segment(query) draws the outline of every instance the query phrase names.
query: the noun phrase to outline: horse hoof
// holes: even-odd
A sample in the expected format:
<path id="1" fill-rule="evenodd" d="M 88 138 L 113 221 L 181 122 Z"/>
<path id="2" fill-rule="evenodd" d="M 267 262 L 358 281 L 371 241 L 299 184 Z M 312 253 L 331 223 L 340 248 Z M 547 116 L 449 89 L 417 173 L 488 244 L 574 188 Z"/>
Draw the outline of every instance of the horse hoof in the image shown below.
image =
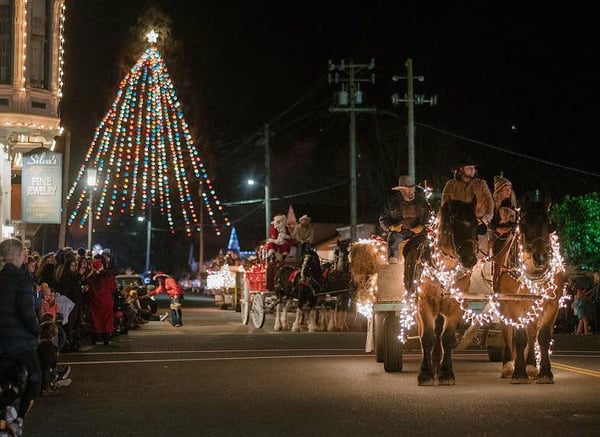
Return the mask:
<path id="1" fill-rule="evenodd" d="M 511 380 L 511 384 L 529 384 L 532 382 L 526 377 L 518 377 L 516 378 L 512 378 Z"/>
<path id="2" fill-rule="evenodd" d="M 538 374 L 538 370 L 536 366 L 532 365 L 527 365 L 526 370 L 527 375 L 531 378 L 536 378 Z"/>
<path id="3" fill-rule="evenodd" d="M 438 385 L 441 386 L 454 386 L 455 384 L 455 380 L 453 379 L 441 379 L 438 381 Z"/>
<path id="4" fill-rule="evenodd" d="M 431 377 L 427 378 L 418 377 L 418 385 L 421 386 L 433 386 L 435 385 L 435 381 L 434 378 Z"/>
<path id="5" fill-rule="evenodd" d="M 536 384 L 554 384 L 553 378 L 548 376 L 541 376 L 536 379 Z"/>

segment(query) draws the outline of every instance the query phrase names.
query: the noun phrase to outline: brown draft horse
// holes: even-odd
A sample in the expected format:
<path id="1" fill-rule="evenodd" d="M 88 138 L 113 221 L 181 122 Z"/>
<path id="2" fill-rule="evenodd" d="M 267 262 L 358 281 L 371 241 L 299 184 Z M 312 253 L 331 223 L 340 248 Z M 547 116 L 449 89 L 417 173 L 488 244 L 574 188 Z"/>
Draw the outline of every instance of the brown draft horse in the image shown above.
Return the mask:
<path id="1" fill-rule="evenodd" d="M 501 263 L 501 268 L 495 291 L 500 296 L 497 308 L 503 324 L 503 336 L 510 360 L 504 357 L 502 377 L 511 377 L 511 384 L 531 383 L 529 376 L 535 377 L 536 383 L 545 384 L 553 383 L 549 354 L 554 324 L 556 320 L 565 282 L 564 270 L 557 245 L 553 243 L 552 230 L 549 216 L 550 200 L 546 194 L 543 198 L 538 191 L 527 193 L 523 198 L 518 222 L 519 226 L 512 245 L 518 251 L 519 268 L 511 268 L 506 260 L 511 250 L 505 250 L 496 262 Z M 539 348 L 539 372 L 535 366 L 535 346 L 536 338 Z"/>
<path id="2" fill-rule="evenodd" d="M 431 251 L 431 258 L 424 263 L 417 293 L 417 315 L 422 354 L 422 360 L 418 375 L 418 384 L 424 386 L 434 385 L 437 376 L 438 385 L 455 385 L 455 379 L 452 367 L 452 352 L 456 343 L 456 333 L 463 315 L 463 311 L 459 302 L 452 296 L 457 292 L 467 292 L 470 284 L 471 270 L 477 262 L 477 221 L 475 212 L 476 199 L 469 203 L 449 199 L 442 206 L 438 214 L 439 223 L 435 231 L 437 235 Z M 441 314 L 444 326 L 435 323 Z"/>

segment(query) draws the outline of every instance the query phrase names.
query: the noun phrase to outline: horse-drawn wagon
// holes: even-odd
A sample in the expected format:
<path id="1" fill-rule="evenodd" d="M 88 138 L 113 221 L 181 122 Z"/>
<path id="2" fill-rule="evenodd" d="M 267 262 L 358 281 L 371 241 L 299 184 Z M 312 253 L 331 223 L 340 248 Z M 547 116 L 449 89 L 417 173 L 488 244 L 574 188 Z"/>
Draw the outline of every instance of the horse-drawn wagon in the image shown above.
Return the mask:
<path id="1" fill-rule="evenodd" d="M 323 262 L 315 250 L 307 244 L 302 249 L 302 256 L 293 256 L 279 261 L 258 256 L 258 262 L 245 269 L 240 300 L 241 306 L 242 324 L 248 324 L 251 320 L 254 328 L 262 328 L 265 322 L 266 313 L 275 312 L 275 330 L 288 330 L 287 315 L 288 311 L 295 308 L 296 317 L 291 330 L 299 330 L 304 314 L 308 313 L 309 331 L 344 329 L 345 318 L 350 297 L 350 278 L 348 264 L 348 242 L 339 242 L 335 252 L 335 260 L 331 262 Z M 325 314 L 330 308 L 332 314 L 326 322 Z M 318 309 L 320 313 L 320 324 L 316 321 Z"/>
<path id="2" fill-rule="evenodd" d="M 376 244 L 353 245 L 351 256 L 351 275 L 363 282 L 356 298 L 372 317 L 371 345 L 375 349 L 377 361 L 383 361 L 386 371 L 400 371 L 402 367 L 402 349 L 396 338 L 407 339 L 411 328 L 418 327 L 422 359 L 418 376 L 418 385 L 455 385 L 455 379 L 452 367 L 452 352 L 472 342 L 477 334 L 486 336 L 477 343 L 487 348 L 491 361 L 503 361 L 502 375 L 516 384 L 535 382 L 545 384 L 554 382 L 549 357 L 553 324 L 563 299 L 564 269 L 556 235 L 551 232 L 548 210 L 549 201 L 536 194 L 531 198 L 524 196 L 515 229 L 502 241 L 497 241 L 491 256 L 481 257 L 478 248 L 477 222 L 473 204 L 450 200 L 443 204 L 439 213 L 439 221 L 429 233 L 429 254 L 421 259 L 417 273 L 413 277 L 416 289 L 407 294 L 402 288 L 401 265 L 387 265 L 387 252 L 381 249 L 377 256 Z M 362 262 L 356 255 L 361 246 L 365 256 Z"/>
<path id="3" fill-rule="evenodd" d="M 416 289 L 421 276 L 425 258 L 425 246 L 420 248 L 415 267 L 409 282 L 404 280 L 404 267 L 402 257 L 399 263 L 387 264 L 387 245 L 380 237 L 367 240 L 362 240 L 352 246 L 351 257 L 351 269 L 353 278 L 359 285 L 357 300 L 362 303 L 367 302 L 364 315 L 372 321 L 368 333 L 366 351 L 374 351 L 377 362 L 382 362 L 386 372 L 402 372 L 403 350 L 420 350 L 421 346 L 417 330 L 417 296 Z M 490 361 L 501 361 L 504 345 L 501 330 L 490 320 L 484 325 L 477 323 L 462 323 L 456 335 L 456 350 L 477 347 L 487 350 Z M 470 274 L 469 295 L 463 298 L 463 307 L 472 315 L 482 313 L 488 309 L 487 303 L 492 292 L 491 275 L 491 261 L 478 263 Z M 412 289 L 407 293 L 407 286 Z"/>

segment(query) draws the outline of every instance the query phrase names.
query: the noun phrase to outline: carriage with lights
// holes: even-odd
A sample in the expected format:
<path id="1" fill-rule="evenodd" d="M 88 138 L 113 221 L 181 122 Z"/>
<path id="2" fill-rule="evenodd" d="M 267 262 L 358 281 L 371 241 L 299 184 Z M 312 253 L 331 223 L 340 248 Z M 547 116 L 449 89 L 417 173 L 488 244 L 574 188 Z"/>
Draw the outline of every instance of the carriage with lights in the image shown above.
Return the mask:
<path id="1" fill-rule="evenodd" d="M 423 256 L 405 290 L 401 263 L 392 265 L 387 263 L 387 249 L 383 241 L 354 246 L 351 253 L 353 278 L 363 276 L 361 290 L 356 298 L 371 316 L 371 335 L 378 362 L 383 360 L 386 371 L 402 371 L 402 351 L 400 343 L 408 339 L 417 322 L 422 356 L 418 377 L 419 385 L 455 385 L 455 379 L 452 367 L 452 352 L 471 343 L 477 333 L 486 337 L 478 341 L 487 347 L 490 360 L 503 362 L 502 375 L 515 384 L 529 383 L 533 377 L 539 384 L 552 384 L 553 380 L 549 358 L 553 323 L 564 298 L 564 269 L 556 235 L 551 229 L 548 211 L 549 201 L 537 193 L 523 199 L 516 226 L 503 240 L 496 240 L 491 256 L 480 256 L 474 201 L 469 203 L 450 199 L 440 207 L 439 220 L 427 234 L 429 240 L 422 247 L 431 250 Z M 491 327 L 497 327 L 494 343 L 490 341 Z M 365 256 L 362 262 L 357 252 L 361 246 Z M 461 333 L 460 325 L 468 327 Z M 414 282 L 416 290 L 409 289 Z"/>
<path id="2" fill-rule="evenodd" d="M 287 257 L 277 260 L 267 256 L 267 251 L 263 245 L 257 251 L 256 262 L 242 270 L 243 274 L 240 303 L 242 323 L 247 324 L 251 321 L 255 328 L 263 328 L 267 313 L 275 313 L 275 330 L 283 330 L 290 329 L 287 322 L 287 312 L 295 309 L 296 317 L 291 329 L 298 332 L 301 322 L 307 322 L 309 331 L 324 330 L 347 330 L 346 321 L 351 290 L 348 256 L 349 240 L 339 240 L 334 249 L 334 261 L 323 261 L 311 245 L 304 246 L 300 252 L 300 246 L 294 247 Z"/>
<path id="3" fill-rule="evenodd" d="M 352 260 L 351 270 L 354 282 L 358 283 L 357 302 L 358 309 L 369 321 L 366 351 L 374 351 L 377 362 L 382 362 L 386 372 L 401 372 L 403 365 L 403 350 L 420 350 L 416 316 L 417 310 L 416 294 L 414 288 L 422 272 L 422 264 L 418 263 L 409 281 L 404 280 L 404 262 L 392 264 L 387 263 L 387 244 L 381 237 L 373 237 L 369 239 L 360 240 L 353 245 L 350 256 Z M 502 335 L 497 320 L 489 320 L 486 324 L 476 323 L 464 324 L 460 333 L 456 350 L 476 347 L 487 350 L 490 361 L 500 361 L 502 357 L 503 345 Z M 489 308 L 487 303 L 491 290 L 491 262 L 482 262 L 477 265 L 472 275 L 471 293 L 464 305 L 471 314 L 482 314 Z M 411 288 L 407 293 L 407 282 Z"/>

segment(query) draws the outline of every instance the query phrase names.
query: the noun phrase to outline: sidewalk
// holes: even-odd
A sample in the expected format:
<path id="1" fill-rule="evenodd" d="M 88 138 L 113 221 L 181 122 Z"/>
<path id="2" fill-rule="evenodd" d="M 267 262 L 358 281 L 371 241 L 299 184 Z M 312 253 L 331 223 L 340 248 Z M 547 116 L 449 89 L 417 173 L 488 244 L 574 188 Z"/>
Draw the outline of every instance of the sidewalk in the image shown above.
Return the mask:
<path id="1" fill-rule="evenodd" d="M 584 351 L 600 351 L 600 334 L 584 335 L 577 335 L 570 333 L 553 333 L 554 341 L 553 350 Z"/>

